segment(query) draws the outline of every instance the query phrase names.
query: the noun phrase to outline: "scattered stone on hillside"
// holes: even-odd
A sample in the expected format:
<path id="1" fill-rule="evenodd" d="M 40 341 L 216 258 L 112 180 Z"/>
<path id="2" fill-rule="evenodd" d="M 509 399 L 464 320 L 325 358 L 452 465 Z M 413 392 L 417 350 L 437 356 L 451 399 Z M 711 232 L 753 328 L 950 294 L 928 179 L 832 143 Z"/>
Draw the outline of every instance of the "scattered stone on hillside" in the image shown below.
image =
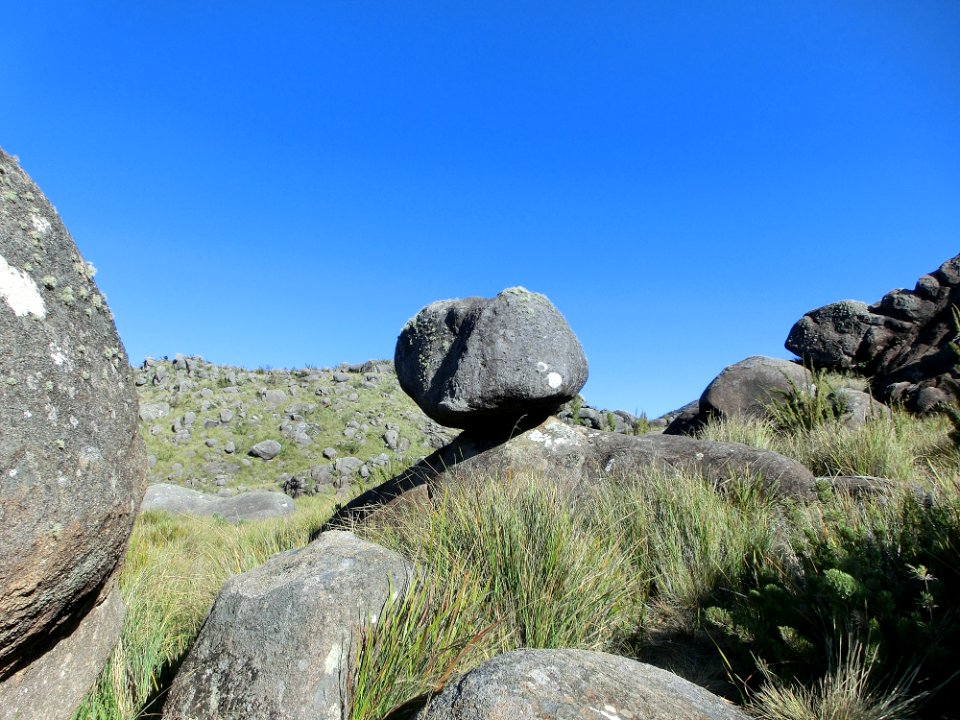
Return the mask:
<path id="1" fill-rule="evenodd" d="M 256 444 L 250 449 L 249 454 L 253 456 L 258 457 L 264 460 L 271 460 L 277 456 L 281 451 L 282 447 L 278 441 L 274 440 L 265 440 Z"/>
<path id="2" fill-rule="evenodd" d="M 358 620 L 375 621 L 389 595 L 402 593 L 412 574 L 412 566 L 399 555 L 346 532 L 329 532 L 304 548 L 280 553 L 260 567 L 232 578 L 223 586 L 198 637 L 170 689 L 163 716 L 168 720 L 197 717 L 225 720 L 341 720 L 349 700 L 349 685 L 345 682 L 355 650 Z"/>
<path id="3" fill-rule="evenodd" d="M 142 511 L 162 511 L 177 515 L 182 514 L 200 516 L 217 516 L 234 523 L 245 520 L 258 520 L 289 515 L 294 512 L 294 504 L 286 494 L 278 492 L 262 491 L 245 492 L 229 498 L 225 498 L 170 484 L 160 483 L 148 486 L 141 507 Z"/>
<path id="4" fill-rule="evenodd" d="M 580 344 L 563 317 L 546 297 L 520 288 L 511 288 L 490 299 L 474 298 L 436 302 L 423 309 L 403 328 L 396 345 L 395 364 L 400 385 L 432 419 L 444 425 L 456 427 L 510 426 L 523 416 L 548 415 L 575 396 L 585 383 L 588 373 L 587 362 Z"/>
<path id="5" fill-rule="evenodd" d="M 94 268 L 84 261 L 54 208 L 12 158 L 0 150 L 0 336 L 4 350 L 0 355 L 0 622 L 0 713 L 24 720 L 69 718 L 114 646 L 122 612 L 109 597 L 116 570 L 125 549 L 144 484 L 146 455 L 140 433 L 132 372 L 103 297 L 93 280 Z M 62 668 L 77 672 L 60 686 L 54 683 Z"/>
<path id="6" fill-rule="evenodd" d="M 583 494 L 591 487 L 612 477 L 617 480 L 652 468 L 697 473 L 718 489 L 746 477 L 757 477 L 768 494 L 805 500 L 815 497 L 814 476 L 803 465 L 772 451 L 759 449 L 736 443 L 713 442 L 689 437 L 654 434 L 631 436 L 568 425 L 551 416 L 538 426 L 516 433 L 505 431 L 497 437 L 488 431 L 465 431 L 446 446 L 385 483 L 364 493 L 339 510 L 325 527 L 333 528 L 350 523 L 399 500 L 410 499 L 416 501 L 437 493 L 445 485 L 458 483 L 464 478 L 490 476 L 509 478 L 532 472 L 548 478 L 562 490 L 576 496 Z"/>
<path id="7" fill-rule="evenodd" d="M 960 255 L 945 262 L 937 271 L 919 278 L 913 291 L 894 289 L 873 306 L 851 301 L 835 303 L 809 312 L 792 327 L 785 344 L 788 349 L 818 368 L 856 370 L 869 378 L 872 392 L 881 401 L 903 403 L 906 408 L 915 412 L 930 412 L 946 397 L 950 379 L 958 380 L 957 359 L 949 344 L 957 334 L 951 308 L 960 305 Z"/>
<path id="8" fill-rule="evenodd" d="M 423 720 L 539 720 L 545 718 L 560 720 L 642 718 L 668 718 L 672 720 L 747 720 L 748 716 L 729 702 L 665 670 L 623 657 L 584 650 L 551 649 L 547 650 L 517 650 L 499 655 L 448 684 L 417 717 Z"/>
<path id="9" fill-rule="evenodd" d="M 151 422 L 167 416 L 171 410 L 169 403 L 155 403 L 151 404 L 140 405 L 139 416 L 142 421 L 147 422 Z"/>
<path id="10" fill-rule="evenodd" d="M 233 420 L 235 416 L 233 411 L 227 408 L 225 408 L 220 411 L 219 415 L 220 423 L 224 424 L 228 424 Z"/>
<path id="11" fill-rule="evenodd" d="M 666 413 L 650 422 L 651 429 L 662 429 L 669 434 L 678 434 L 687 435 L 694 434 L 689 429 L 699 423 L 699 397 L 681 407 Z"/>

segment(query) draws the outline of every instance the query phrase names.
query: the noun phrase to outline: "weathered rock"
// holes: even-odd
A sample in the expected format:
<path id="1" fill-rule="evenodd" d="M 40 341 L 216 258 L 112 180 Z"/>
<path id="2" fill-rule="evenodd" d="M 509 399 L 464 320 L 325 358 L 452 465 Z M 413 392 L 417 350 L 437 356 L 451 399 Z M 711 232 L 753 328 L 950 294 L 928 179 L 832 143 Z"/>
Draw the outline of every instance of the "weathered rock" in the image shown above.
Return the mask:
<path id="1" fill-rule="evenodd" d="M 295 511 L 294 503 L 285 493 L 265 491 L 253 491 L 226 498 L 171 484 L 157 483 L 148 487 L 141 505 L 141 511 L 162 511 L 174 514 L 183 514 L 201 516 L 217 516 L 234 523 L 245 520 L 258 520 L 289 515 Z"/>
<path id="2" fill-rule="evenodd" d="M 831 304 L 808 313 L 792 327 L 785 347 L 818 368 L 856 369 L 870 379 L 871 390 L 878 399 L 888 402 L 895 401 L 916 412 L 929 412 L 946 396 L 949 380 L 960 377 L 956 369 L 957 359 L 949 344 L 957 333 L 951 309 L 960 304 L 960 255 L 943 264 L 938 270 L 919 279 L 914 290 L 893 290 L 876 303 L 869 306 L 851 301 Z"/>
<path id="3" fill-rule="evenodd" d="M 783 399 L 784 394 L 796 389 L 809 388 L 812 383 L 812 374 L 803 367 L 790 361 L 758 356 L 753 356 L 726 368 L 709 384 L 701 396 L 699 404 L 699 416 L 702 421 L 712 416 L 727 417 L 744 417 L 763 418 L 768 416 L 767 408 L 771 403 Z"/>
<path id="4" fill-rule="evenodd" d="M 277 554 L 261 567 L 230 579 L 223 587 L 193 647 L 172 686 L 164 710 L 164 719 L 213 718 L 220 720 L 341 720 L 348 697 L 344 681 L 356 642 L 356 627 L 360 618 L 376 618 L 389 594 L 402 592 L 413 570 L 401 556 L 345 532 L 330 532 L 304 548 Z"/>
<path id="5" fill-rule="evenodd" d="M 849 388 L 840 388 L 830 393 L 829 398 L 832 405 L 840 414 L 839 418 L 841 423 L 850 429 L 854 429 L 864 426 L 869 420 L 879 418 L 891 418 L 891 412 L 888 407 L 872 398 L 869 393 Z"/>
<path id="6" fill-rule="evenodd" d="M 580 344 L 562 316 L 545 296 L 518 287 L 503 291 L 493 299 L 474 298 L 433 303 L 422 310 L 405 326 L 397 341 L 395 363 L 400 386 L 430 417 L 442 424 L 453 427 L 510 426 L 523 416 L 548 415 L 577 394 L 587 380 L 587 363 Z"/>
<path id="7" fill-rule="evenodd" d="M 143 488 L 147 460 L 138 428 L 138 411 L 132 373 L 102 295 L 92 280 L 93 268 L 85 263 L 52 206 L 11 157 L 0 151 L 0 336 L 4 350 L 0 355 L 0 554 L 0 707 L 7 706 L 14 673 L 27 669 L 73 632 L 88 632 L 106 639 L 109 628 L 84 627 L 85 617 L 111 580 L 124 551 Z M 21 718 L 67 718 L 83 694 L 72 683 L 59 698 L 38 697 Z"/>
<path id="8" fill-rule="evenodd" d="M 352 522 L 399 500 L 420 502 L 437 493 L 444 485 L 479 476 L 513 477 L 532 472 L 548 478 L 564 491 L 575 497 L 597 482 L 650 468 L 670 469 L 699 474 L 717 487 L 745 477 L 758 477 L 768 492 L 774 495 L 802 499 L 812 499 L 815 495 L 813 474 L 800 463 L 773 452 L 735 443 L 714 442 L 687 437 L 652 434 L 633 436 L 568 425 L 551 416 L 538 426 L 516 433 L 505 432 L 497 437 L 487 432 L 465 431 L 449 444 L 387 482 L 360 495 L 338 511 L 324 527 L 333 528 Z"/>
<path id="9" fill-rule="evenodd" d="M 418 716 L 421 720 L 541 720 L 581 720 L 585 718 L 620 718 L 686 720 L 745 720 L 749 717 L 733 705 L 702 688 L 662 669 L 622 657 L 592 651 L 559 649 L 555 650 L 517 650 L 500 655 L 447 685 Z"/>
<path id="10" fill-rule="evenodd" d="M 100 597 L 74 632 L 63 639 L 38 660 L 16 672 L 0 685 L 0 720 L 23 720 L 29 718 L 68 718 L 72 716 L 78 703 L 95 682 L 100 671 L 110 656 L 119 638 L 125 611 L 119 590 L 113 581 L 104 587 Z"/>
<path id="11" fill-rule="evenodd" d="M 266 460 L 270 460 L 276 457 L 280 452 L 282 448 L 281 444 L 277 441 L 273 440 L 266 440 L 255 444 L 248 453 L 251 455 Z"/>
<path id="12" fill-rule="evenodd" d="M 169 403 L 154 403 L 141 405 L 139 411 L 139 416 L 142 421 L 147 422 L 151 422 L 164 417 L 169 414 L 171 409 Z"/>

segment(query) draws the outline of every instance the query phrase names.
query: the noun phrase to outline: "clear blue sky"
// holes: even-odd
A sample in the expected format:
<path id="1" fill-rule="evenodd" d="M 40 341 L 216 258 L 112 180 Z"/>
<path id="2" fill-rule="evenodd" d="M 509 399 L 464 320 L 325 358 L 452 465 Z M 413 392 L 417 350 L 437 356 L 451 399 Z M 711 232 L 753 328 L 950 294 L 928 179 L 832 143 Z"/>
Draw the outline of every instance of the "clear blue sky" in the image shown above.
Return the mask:
<path id="1" fill-rule="evenodd" d="M 658 414 L 693 399 L 724 366 L 756 353 L 789 358 L 782 344 L 793 322 L 810 309 L 844 298 L 875 301 L 960 252 L 960 1 L 806 0 L 763 2 L 424 2 L 345 0 L 318 2 L 38 2 L 6 3 L 0 52 L 0 146 L 16 155 L 61 213 L 106 294 L 131 360 L 180 352 L 251 367 L 326 366 L 392 356 L 396 336 L 406 319 L 435 299 L 484 295 L 518 284 L 549 295 L 578 334 L 592 367 L 584 396 L 592 405 Z"/>

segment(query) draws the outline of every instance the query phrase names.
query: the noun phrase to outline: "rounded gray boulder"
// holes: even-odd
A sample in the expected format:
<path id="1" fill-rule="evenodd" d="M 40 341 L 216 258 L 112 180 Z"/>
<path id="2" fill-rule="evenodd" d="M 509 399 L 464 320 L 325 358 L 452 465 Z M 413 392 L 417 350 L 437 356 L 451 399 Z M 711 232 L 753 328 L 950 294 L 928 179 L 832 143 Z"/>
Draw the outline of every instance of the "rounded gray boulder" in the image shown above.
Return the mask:
<path id="1" fill-rule="evenodd" d="M 746 720 L 748 716 L 735 706 L 702 688 L 667 671 L 620 656 L 582 650 L 519 650 L 502 654 L 447 685 L 418 716 L 418 720 L 498 720 L 505 717 L 514 720 L 579 720 L 586 718 L 617 720 L 624 718 L 668 718 L 672 720 Z"/>
<path id="2" fill-rule="evenodd" d="M 576 396 L 587 380 L 588 366 L 581 345 L 561 314 L 545 296 L 520 288 L 509 288 L 491 299 L 474 298 L 436 302 L 421 310 L 402 330 L 396 345 L 395 364 L 400 385 L 433 420 L 450 427 L 469 428 L 510 425 L 525 416 L 540 418 L 554 412 L 564 403 Z"/>
<path id="3" fill-rule="evenodd" d="M 53 207 L 11 157 L 0 151 L 0 334 L 4 351 L 0 355 L 0 548 L 0 714 L 11 711 L 22 719 L 68 717 L 86 689 L 71 682 L 58 689 L 55 706 L 52 697 L 22 695 L 30 683 L 25 675 L 38 676 L 37 664 L 54 655 L 52 650 L 74 633 L 84 632 L 86 664 L 97 671 L 110 653 L 119 628 L 117 612 L 93 612 L 111 597 L 112 578 L 123 555 L 143 491 L 147 459 L 138 428 L 138 411 L 133 375 L 102 294 L 93 281 L 94 270 L 83 258 Z M 100 623 L 102 628 L 83 627 L 83 623 Z"/>
<path id="4" fill-rule="evenodd" d="M 709 384 L 700 398 L 699 413 L 701 421 L 713 416 L 726 417 L 741 416 L 763 418 L 768 416 L 768 406 L 778 400 L 782 401 L 785 394 L 794 389 L 808 389 L 812 383 L 812 374 L 802 366 L 790 361 L 760 356 L 753 356 L 728 367 Z"/>
<path id="5" fill-rule="evenodd" d="M 390 593 L 402 593 L 412 573 L 412 566 L 398 554 L 346 532 L 328 532 L 306 547 L 278 554 L 260 567 L 232 578 L 223 586 L 196 641 L 170 689 L 163 716 L 167 720 L 214 718 L 221 720 L 341 720 L 349 703 L 347 679 L 357 640 L 357 627 L 360 620 L 375 621 Z"/>

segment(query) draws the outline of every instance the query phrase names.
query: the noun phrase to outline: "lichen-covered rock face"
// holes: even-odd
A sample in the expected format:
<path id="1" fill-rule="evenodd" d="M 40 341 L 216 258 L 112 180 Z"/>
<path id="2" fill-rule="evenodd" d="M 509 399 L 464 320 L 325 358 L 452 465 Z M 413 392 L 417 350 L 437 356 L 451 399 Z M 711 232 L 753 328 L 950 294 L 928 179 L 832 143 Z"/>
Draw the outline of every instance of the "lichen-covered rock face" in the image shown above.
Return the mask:
<path id="1" fill-rule="evenodd" d="M 785 344 L 787 348 L 816 367 L 835 369 L 854 369 L 869 377 L 873 394 L 883 401 L 902 403 L 907 409 L 917 412 L 929 412 L 949 396 L 950 380 L 960 377 L 956 369 L 957 357 L 949 345 L 957 333 L 953 317 L 953 307 L 960 304 L 960 255 L 946 262 L 937 270 L 920 278 L 912 290 L 895 289 L 871 306 L 849 300 L 832 304 L 809 312 L 792 327 Z"/>
<path id="2" fill-rule="evenodd" d="M 643 718 L 669 718 L 673 720 L 746 720 L 747 715 L 729 703 L 704 689 L 665 670 L 626 658 L 603 653 L 580 650 L 521 650 L 505 653 L 496 657 L 451 683 L 418 715 L 419 720 L 538 720 L 545 718 L 560 720 Z"/>
<path id="3" fill-rule="evenodd" d="M 12 158 L 0 150 L 0 334 L 3 340 L 0 356 L 0 594 L 0 700 L 5 680 L 39 657 L 77 627 L 109 581 L 122 556 L 144 488 L 146 460 L 138 430 L 137 404 L 132 375 L 106 303 L 93 281 L 93 269 L 82 257 L 52 206 Z"/>
<path id="4" fill-rule="evenodd" d="M 587 380 L 588 366 L 580 343 L 561 314 L 545 296 L 519 288 L 511 288 L 490 299 L 474 298 L 433 303 L 422 310 L 405 326 L 397 341 L 395 363 L 400 385 L 432 419 L 444 425 L 462 428 L 509 425 L 524 416 L 548 415 L 575 396 Z"/>
<path id="5" fill-rule="evenodd" d="M 402 593 L 414 569 L 402 556 L 346 532 L 326 532 L 306 547 L 276 555 L 260 567 L 232 578 L 221 590 L 196 641 L 170 689 L 163 716 L 168 720 L 215 718 L 219 720 L 341 720 L 349 703 L 347 682 L 357 640 L 358 623 L 375 621 L 389 595 Z"/>

